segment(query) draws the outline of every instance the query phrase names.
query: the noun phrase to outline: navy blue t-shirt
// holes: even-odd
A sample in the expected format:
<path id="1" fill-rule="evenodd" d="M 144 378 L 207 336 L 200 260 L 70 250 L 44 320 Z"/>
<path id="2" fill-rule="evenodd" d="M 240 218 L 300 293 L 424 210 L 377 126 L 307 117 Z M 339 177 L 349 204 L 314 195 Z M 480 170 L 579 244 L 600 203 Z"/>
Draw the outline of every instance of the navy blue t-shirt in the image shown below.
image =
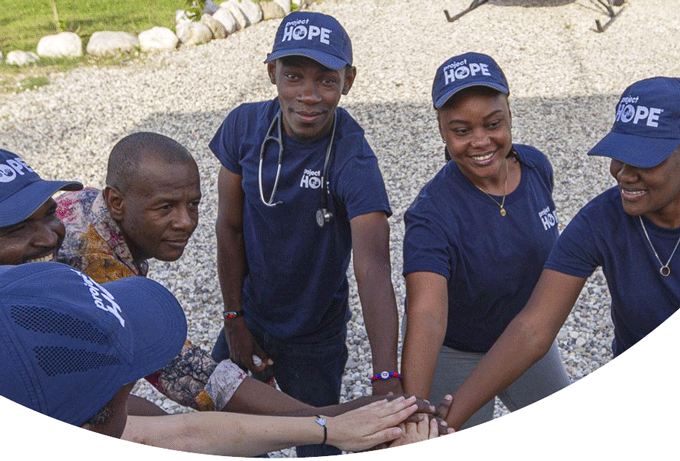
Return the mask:
<path id="1" fill-rule="evenodd" d="M 244 104 L 231 111 L 209 145 L 224 167 L 241 177 L 244 194 L 243 225 L 247 270 L 244 282 L 242 302 L 246 317 L 278 339 L 299 342 L 321 341 L 336 335 L 344 329 L 349 316 L 347 271 L 351 252 L 351 231 L 349 221 L 357 216 L 376 211 L 392 214 L 377 160 L 360 127 L 343 108 L 337 110 L 337 126 L 329 169 L 329 191 L 328 208 L 334 217 L 322 229 L 317 226 L 315 216 L 322 203 L 321 176 L 330 135 L 310 144 L 303 144 L 283 134 L 284 154 L 279 182 L 273 202 L 284 201 L 279 205 L 270 208 L 262 202 L 258 183 L 260 148 L 272 121 L 280 108 L 276 100 Z M 269 141 L 264 158 L 262 178 L 265 201 L 270 198 L 276 175 L 279 144 Z"/>
<path id="2" fill-rule="evenodd" d="M 598 266 L 602 267 L 611 297 L 611 311 L 614 327 L 613 354 L 619 355 L 649 333 L 675 312 L 680 306 L 680 254 L 676 254 L 669 264 L 671 275 L 663 278 L 659 272 L 660 266 L 644 234 L 638 217 L 627 215 L 623 209 L 618 187 L 614 187 L 601 194 L 584 206 L 563 231 L 546 264 L 546 268 L 570 275 L 588 278 Z M 654 247 L 664 263 L 668 260 L 680 236 L 680 229 L 667 229 L 660 227 L 643 217 L 644 224 Z"/>
<path id="3" fill-rule="evenodd" d="M 558 235 L 555 207 L 552 197 L 553 175 L 551 166 L 545 155 L 529 145 L 513 145 L 521 160 L 522 176 L 518 186 L 505 200 L 506 217 L 500 217 L 499 207 L 464 175 L 454 161 L 449 161 L 422 190 L 405 214 L 404 266 L 402 274 L 424 271 L 440 274 L 447 279 L 449 308 L 447 329 L 443 345 L 463 351 L 487 352 L 516 314 L 524 307 L 542 270 L 543 266 Z M 503 197 L 495 197 L 499 204 Z"/>

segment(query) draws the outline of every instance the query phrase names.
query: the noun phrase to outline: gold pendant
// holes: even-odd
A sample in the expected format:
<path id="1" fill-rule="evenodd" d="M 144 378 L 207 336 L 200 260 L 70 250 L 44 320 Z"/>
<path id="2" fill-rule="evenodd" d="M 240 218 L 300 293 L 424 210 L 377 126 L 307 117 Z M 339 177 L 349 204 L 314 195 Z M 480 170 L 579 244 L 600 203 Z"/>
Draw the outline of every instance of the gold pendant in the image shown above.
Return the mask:
<path id="1" fill-rule="evenodd" d="M 501 217 L 505 217 L 507 213 L 506 214 L 506 210 L 502 207 L 500 209 L 500 213 Z"/>

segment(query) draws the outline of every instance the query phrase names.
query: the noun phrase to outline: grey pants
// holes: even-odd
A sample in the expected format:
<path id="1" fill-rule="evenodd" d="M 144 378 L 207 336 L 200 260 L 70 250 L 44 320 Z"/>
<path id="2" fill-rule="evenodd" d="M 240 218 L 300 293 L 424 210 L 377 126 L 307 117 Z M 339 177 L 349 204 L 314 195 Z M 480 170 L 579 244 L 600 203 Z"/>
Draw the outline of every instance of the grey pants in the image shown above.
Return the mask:
<path id="1" fill-rule="evenodd" d="M 557 345 L 554 341 L 547 354 L 530 368 L 514 382 L 497 395 L 510 411 L 514 411 L 537 401 L 569 385 L 570 381 L 558 351 Z M 446 394 L 453 394 L 483 357 L 484 353 L 465 352 L 442 346 L 435 371 L 431 387 L 430 402 L 436 406 Z M 494 407 L 493 399 L 479 410 L 463 425 L 462 429 L 474 426 L 493 419 Z"/>

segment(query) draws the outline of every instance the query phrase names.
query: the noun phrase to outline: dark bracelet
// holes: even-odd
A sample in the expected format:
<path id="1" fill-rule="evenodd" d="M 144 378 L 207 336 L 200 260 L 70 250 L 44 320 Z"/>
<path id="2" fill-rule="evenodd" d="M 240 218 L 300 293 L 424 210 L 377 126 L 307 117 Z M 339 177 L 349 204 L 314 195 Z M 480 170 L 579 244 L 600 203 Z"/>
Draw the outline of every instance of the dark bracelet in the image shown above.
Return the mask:
<path id="1" fill-rule="evenodd" d="M 238 318 L 244 316 L 244 314 L 243 310 L 237 311 L 226 311 L 226 309 L 223 313 L 225 319 L 233 319 Z"/>
<path id="2" fill-rule="evenodd" d="M 327 440 L 327 431 L 326 420 L 322 417 L 320 415 L 316 415 L 316 419 L 314 421 L 323 428 L 324 434 L 323 440 L 321 444 L 321 445 L 325 445 Z"/>
<path id="3" fill-rule="evenodd" d="M 397 372 L 393 372 L 383 371 L 381 373 L 373 375 L 370 379 L 372 383 L 373 382 L 380 380 L 388 380 L 392 378 L 394 378 L 401 379 L 401 375 Z"/>

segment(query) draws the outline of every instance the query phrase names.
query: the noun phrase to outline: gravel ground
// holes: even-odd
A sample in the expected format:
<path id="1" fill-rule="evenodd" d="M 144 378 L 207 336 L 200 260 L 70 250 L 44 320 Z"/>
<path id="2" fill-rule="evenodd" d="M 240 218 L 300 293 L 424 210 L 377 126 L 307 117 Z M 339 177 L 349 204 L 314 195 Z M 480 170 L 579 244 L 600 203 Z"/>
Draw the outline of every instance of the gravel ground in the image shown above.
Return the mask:
<path id="1" fill-rule="evenodd" d="M 556 185 L 554 196 L 562 228 L 591 197 L 613 184 L 605 160 L 585 157 L 587 151 L 609 128 L 618 96 L 632 81 L 656 75 L 680 75 L 680 15 L 668 15 L 668 0 L 630 0 L 624 12 L 605 33 L 595 33 L 595 19 L 608 20 L 597 0 L 492 0 L 454 23 L 445 21 L 444 8 L 453 13 L 468 7 L 471 0 L 430 0 L 426 2 L 399 0 L 327 0 L 311 8 L 337 17 L 352 37 L 358 76 L 353 89 L 341 102 L 364 128 L 379 160 L 395 215 L 390 219 L 393 279 L 400 306 L 405 296 L 402 268 L 403 213 L 424 183 L 442 166 L 442 150 L 430 97 L 431 81 L 438 64 L 453 55 L 473 50 L 490 54 L 500 63 L 510 81 L 514 141 L 533 145 L 547 154 L 555 169 Z M 199 164 L 204 195 L 199 226 L 182 259 L 175 263 L 153 263 L 150 276 L 168 286 L 183 304 L 189 321 L 189 336 L 193 342 L 209 350 L 219 330 L 221 305 L 215 266 L 213 228 L 216 212 L 216 175 L 219 165 L 206 146 L 225 115 L 241 102 L 267 99 L 276 95 L 262 63 L 271 45 L 278 21 L 257 24 L 226 39 L 178 51 L 147 56 L 120 67 L 88 67 L 50 76 L 50 85 L 20 94 L 0 95 L 0 145 L 19 154 L 47 178 L 76 179 L 93 186 L 102 186 L 108 152 L 118 139 L 137 130 L 157 131 L 177 139 L 193 152 Z M 589 281 L 558 338 L 568 372 L 576 381 L 611 359 L 612 326 L 609 314 L 609 294 L 599 271 Z M 348 399 L 369 393 L 370 354 L 353 277 L 350 304 L 353 314 L 349 327 L 350 356 L 343 384 L 343 398 Z M 147 395 L 172 411 L 184 411 L 143 385 L 136 392 Z"/>

